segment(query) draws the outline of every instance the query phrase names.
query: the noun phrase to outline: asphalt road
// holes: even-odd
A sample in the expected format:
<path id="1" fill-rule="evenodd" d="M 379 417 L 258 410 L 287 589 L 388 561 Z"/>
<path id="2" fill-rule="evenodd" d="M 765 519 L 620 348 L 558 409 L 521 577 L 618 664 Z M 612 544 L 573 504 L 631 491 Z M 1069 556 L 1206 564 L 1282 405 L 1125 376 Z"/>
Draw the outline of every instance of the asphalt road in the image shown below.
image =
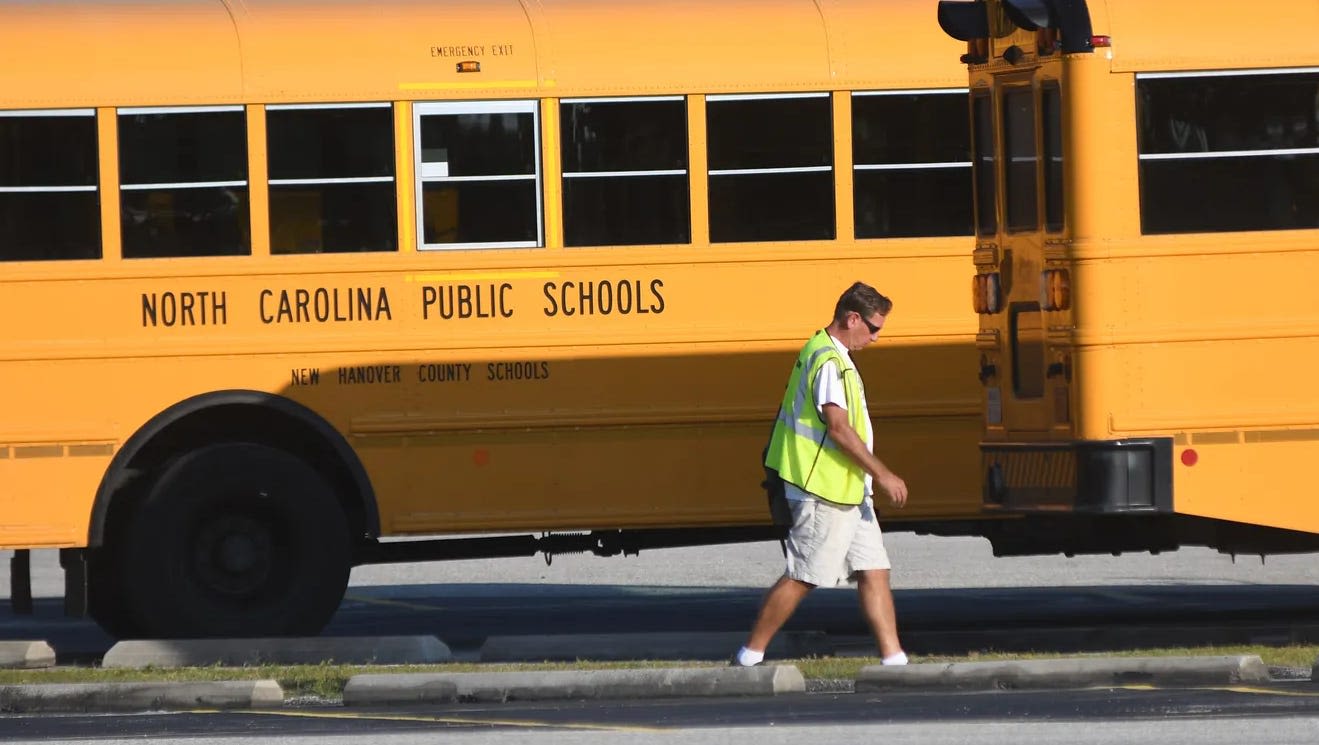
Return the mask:
<path id="1" fill-rule="evenodd" d="M 97 741 L 245 745 L 250 742 L 305 743 L 353 737 L 390 745 L 434 742 L 436 735 L 472 745 L 534 735 L 542 743 L 662 742 L 725 745 L 729 742 L 849 743 L 873 739 L 891 743 L 1018 743 L 1031 740 L 1101 745 L 1136 743 L 1306 743 L 1319 741 L 1319 684 L 1281 683 L 1262 688 L 1206 691 L 1117 689 L 969 694 L 802 695 L 766 699 L 634 701 L 605 703 L 462 705 L 368 712 L 316 707 L 272 713 L 210 712 L 80 716 L 0 717 L 0 740 L 10 742 Z M 1060 644 L 1117 648 L 1105 634 L 1119 628 L 1191 642 L 1199 629 L 1233 629 L 1274 642 L 1319 624 L 1318 563 L 1313 556 L 1237 559 L 1194 548 L 1160 556 L 994 558 L 983 540 L 889 535 L 899 615 L 910 647 L 965 644 L 980 649 L 997 629 L 1000 648 L 1015 638 L 1038 649 L 1049 637 L 1041 630 L 1072 626 L 1073 635 L 1053 637 Z M 649 551 L 638 557 L 557 556 L 548 567 L 541 558 L 374 566 L 355 569 L 348 597 L 327 634 L 433 633 L 460 648 L 493 633 L 567 633 L 681 629 L 744 630 L 762 591 L 782 570 L 776 543 Z M 58 650 L 91 659 L 112 642 L 88 622 L 59 616 L 61 577 L 53 551 L 34 554 L 35 617 L 16 617 L 0 608 L 0 638 L 50 637 Z M 850 588 L 842 587 L 814 592 L 793 621 L 793 628 L 821 630 L 868 645 Z"/>
<path id="2" fill-rule="evenodd" d="M 768 698 L 504 704 L 419 707 L 384 711 L 329 709 L 270 712 L 202 712 L 122 716 L 0 717 L 0 741 L 44 742 L 91 739 L 100 742 L 214 743 L 287 742 L 348 738 L 395 745 L 436 741 L 471 743 L 501 742 L 529 736 L 546 743 L 652 742 L 679 743 L 777 742 L 853 743 L 871 740 L 892 743 L 1018 743 L 1031 740 L 1112 745 L 1140 742 L 1213 744 L 1220 743 L 1310 743 L 1319 738 L 1319 688 L 1308 683 L 1218 690 L 1101 689 L 1074 691 L 916 694 L 809 694 Z"/>

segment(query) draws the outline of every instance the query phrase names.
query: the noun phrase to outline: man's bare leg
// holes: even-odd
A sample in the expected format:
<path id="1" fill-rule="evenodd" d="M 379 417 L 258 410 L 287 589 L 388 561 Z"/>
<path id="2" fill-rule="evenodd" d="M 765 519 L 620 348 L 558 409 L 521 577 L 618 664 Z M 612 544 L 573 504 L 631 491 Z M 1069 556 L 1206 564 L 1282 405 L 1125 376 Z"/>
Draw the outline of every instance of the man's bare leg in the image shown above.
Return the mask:
<path id="1" fill-rule="evenodd" d="M 897 629 L 896 613 L 890 585 L 890 571 L 886 569 L 874 569 L 858 572 L 858 592 L 862 611 L 878 643 L 881 656 L 887 658 L 902 652 Z"/>
<path id="2" fill-rule="evenodd" d="M 801 601 L 815 586 L 811 584 L 792 579 L 784 575 L 766 593 L 746 646 L 750 650 L 764 652 L 774 635 L 790 617 Z"/>

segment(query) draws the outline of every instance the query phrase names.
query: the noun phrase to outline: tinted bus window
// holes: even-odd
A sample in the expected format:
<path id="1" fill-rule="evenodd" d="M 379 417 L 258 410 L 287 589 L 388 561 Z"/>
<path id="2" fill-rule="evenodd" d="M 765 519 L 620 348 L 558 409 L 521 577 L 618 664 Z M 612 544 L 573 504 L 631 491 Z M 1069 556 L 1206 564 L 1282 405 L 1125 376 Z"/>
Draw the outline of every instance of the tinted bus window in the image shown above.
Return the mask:
<path id="1" fill-rule="evenodd" d="M 1064 200 L 1062 131 L 1060 91 L 1058 85 L 1044 85 L 1041 92 L 1041 107 L 1043 134 L 1045 225 L 1047 231 L 1058 232 L 1062 230 L 1064 225 L 1063 208 Z"/>
<path id="2" fill-rule="evenodd" d="M 651 99 L 571 100 L 561 103 L 564 232 L 566 246 L 662 244 L 688 244 L 690 240 L 686 104 L 681 96 Z"/>
<path id="3" fill-rule="evenodd" d="M 964 90 L 941 91 L 853 93 L 852 102 L 855 237 L 859 238 L 961 235 L 972 234 L 972 188 L 969 127 L 966 115 Z"/>
<path id="4" fill-rule="evenodd" d="M 98 183 L 96 118 L 92 109 L 44 112 L 0 112 L 0 261 L 92 259 L 101 257 L 100 209 Z"/>
<path id="5" fill-rule="evenodd" d="M 992 111 L 990 95 L 986 94 L 972 96 L 972 119 L 974 143 L 973 175 L 975 188 L 975 205 L 977 229 L 980 235 L 991 236 L 997 232 L 996 184 L 997 180 L 995 165 L 996 160 Z"/>
<path id="6" fill-rule="evenodd" d="M 397 237 L 392 108 L 386 103 L 354 106 L 271 106 L 266 109 L 267 129 L 271 252 L 275 254 L 380 251 L 395 251 Z"/>
<path id="7" fill-rule="evenodd" d="M 815 240 L 831 239 L 835 237 L 831 103 L 827 94 L 805 94 L 786 96 L 711 96 L 707 98 L 710 234 L 712 242 Z"/>
<path id="8" fill-rule="evenodd" d="M 235 255 L 250 254 L 250 238 L 245 114 L 240 106 L 188 109 L 119 109 L 118 123 L 123 257 L 134 258 Z"/>
<path id="9" fill-rule="evenodd" d="M 1319 91 L 1319 72 L 1297 73 L 1229 74 L 1174 74 L 1141 76 L 1137 83 L 1139 128 L 1142 231 L 1146 234 L 1319 228 L 1319 114 L 1315 114 Z"/>
<path id="10" fill-rule="evenodd" d="M 534 101 L 487 102 L 418 104 L 413 108 L 416 120 L 419 234 L 422 248 L 476 248 L 531 247 L 540 245 L 542 220 L 540 198 L 537 105 Z"/>
<path id="11" fill-rule="evenodd" d="M 1008 231 L 1030 231 L 1038 228 L 1037 190 L 1034 92 L 1029 86 L 1004 89 L 1002 119 L 1005 165 L 1004 174 L 1006 217 Z"/>

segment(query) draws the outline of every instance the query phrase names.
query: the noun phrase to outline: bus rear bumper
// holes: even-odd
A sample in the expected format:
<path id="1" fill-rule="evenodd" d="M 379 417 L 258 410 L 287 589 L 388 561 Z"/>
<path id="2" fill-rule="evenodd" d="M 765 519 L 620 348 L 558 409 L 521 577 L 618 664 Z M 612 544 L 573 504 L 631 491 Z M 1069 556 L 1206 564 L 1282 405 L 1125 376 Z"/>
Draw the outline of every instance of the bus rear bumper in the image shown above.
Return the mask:
<path id="1" fill-rule="evenodd" d="M 981 442 L 983 505 L 987 512 L 1019 514 L 1063 512 L 1093 514 L 1172 513 L 1172 438 L 1139 438 L 1116 440 L 1006 443 L 1002 442 Z"/>

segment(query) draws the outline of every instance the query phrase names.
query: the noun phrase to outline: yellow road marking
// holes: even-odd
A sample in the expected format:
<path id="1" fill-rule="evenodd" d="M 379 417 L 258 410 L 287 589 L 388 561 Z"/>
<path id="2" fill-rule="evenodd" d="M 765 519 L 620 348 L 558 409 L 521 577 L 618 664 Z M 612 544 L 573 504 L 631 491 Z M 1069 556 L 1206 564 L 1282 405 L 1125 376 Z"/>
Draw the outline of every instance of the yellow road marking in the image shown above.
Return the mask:
<path id="1" fill-rule="evenodd" d="M 1231 686 L 1220 689 L 1234 692 L 1299 697 L 1319 697 L 1319 691 L 1310 692 L 1298 691 L 1288 691 L 1249 686 Z"/>
<path id="2" fill-rule="evenodd" d="M 447 724 L 502 726 L 536 728 L 639 732 L 666 732 L 665 728 L 625 725 L 608 725 L 568 722 L 560 723 L 529 720 L 493 719 L 435 716 L 319 711 L 231 710 L 229 713 L 322 719 L 340 719 Z M 219 713 L 221 710 L 195 710 L 189 713 Z"/>
<path id="3" fill-rule="evenodd" d="M 1157 686 L 1146 684 L 1126 684 L 1111 686 L 1095 686 L 1088 690 L 1099 690 L 1116 688 L 1125 690 L 1142 691 L 1199 690 L 1219 691 L 1265 695 L 1319 698 L 1319 690 L 1312 692 L 1280 690 L 1256 686 L 1198 686 L 1190 687 L 1168 686 Z"/>

